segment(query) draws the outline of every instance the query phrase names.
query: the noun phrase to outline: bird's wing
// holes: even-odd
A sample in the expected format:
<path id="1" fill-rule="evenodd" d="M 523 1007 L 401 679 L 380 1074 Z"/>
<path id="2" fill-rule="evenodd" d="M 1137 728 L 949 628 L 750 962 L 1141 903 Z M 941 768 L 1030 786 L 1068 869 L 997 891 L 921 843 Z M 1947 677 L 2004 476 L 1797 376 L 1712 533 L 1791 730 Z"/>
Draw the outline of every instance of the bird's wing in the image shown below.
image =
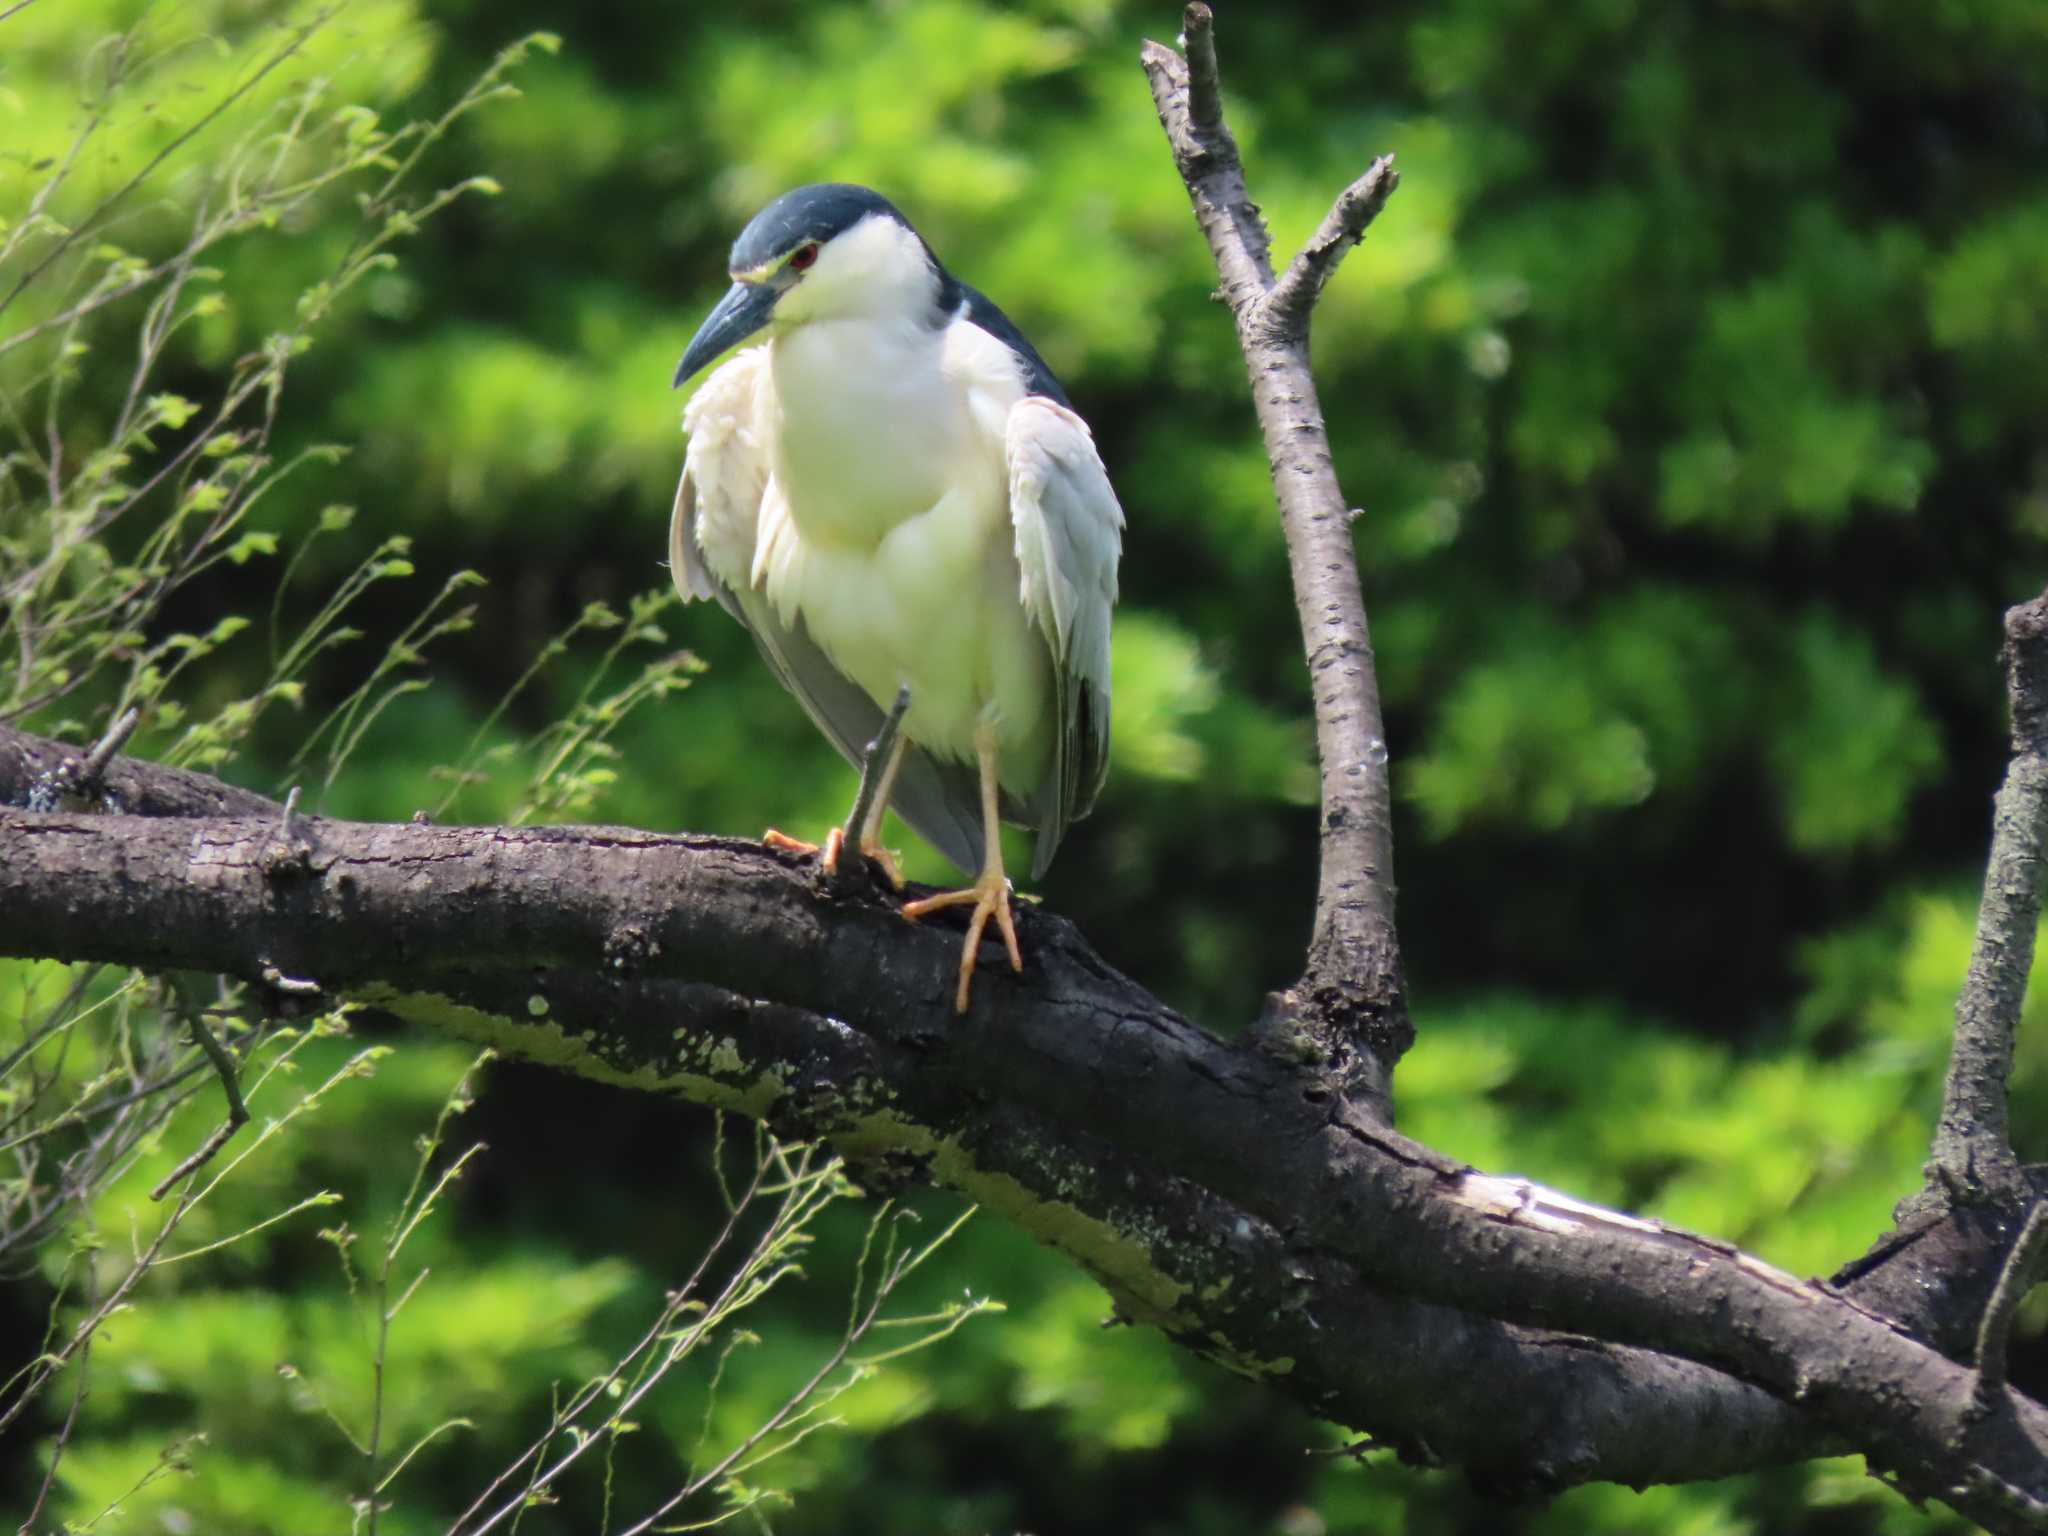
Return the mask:
<path id="1" fill-rule="evenodd" d="M 1068 825 L 1089 812 L 1106 773 L 1110 718 L 1110 631 L 1124 518 L 1085 422 L 1069 408 L 1043 395 L 1027 395 L 1010 409 L 1004 438 L 1022 605 L 1044 634 L 1053 656 L 1059 721 L 1054 772 L 1031 806 L 1037 830 L 1033 877 L 1042 874 Z"/>
<path id="2" fill-rule="evenodd" d="M 755 424 L 768 361 L 766 346 L 745 349 L 708 375 L 687 403 L 682 417 L 689 444 L 672 514 L 670 545 L 671 577 L 684 600 L 713 598 L 744 621 L 733 594 L 734 585 L 744 587 L 753 556 L 760 506 L 769 476 L 769 454 Z"/>
<path id="3" fill-rule="evenodd" d="M 838 670 L 808 633 L 800 614 L 785 622 L 751 579 L 761 506 L 771 476 L 764 436 L 755 428 L 767 362 L 765 346 L 744 350 L 709 376 L 692 397 L 683 415 L 689 443 L 672 515 L 669 552 L 672 578 L 684 601 L 712 597 L 748 629 L 766 663 L 836 749 L 857 767 L 885 714 L 864 690 Z M 890 798 L 891 808 L 964 872 L 979 870 L 984 835 L 975 772 L 965 765 L 938 761 L 914 744 L 907 750 Z"/>

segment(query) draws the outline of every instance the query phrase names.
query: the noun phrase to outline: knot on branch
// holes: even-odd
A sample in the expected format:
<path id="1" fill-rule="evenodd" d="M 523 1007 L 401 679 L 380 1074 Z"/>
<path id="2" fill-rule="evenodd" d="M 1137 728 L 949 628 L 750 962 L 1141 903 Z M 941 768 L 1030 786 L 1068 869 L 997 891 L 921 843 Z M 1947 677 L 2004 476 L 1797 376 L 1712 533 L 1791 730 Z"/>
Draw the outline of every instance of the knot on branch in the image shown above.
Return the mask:
<path id="1" fill-rule="evenodd" d="M 1301 980 L 1285 991 L 1272 993 L 1247 1038 L 1254 1049 L 1303 1070 L 1321 1081 L 1308 1097 L 1340 1096 L 1359 1106 L 1382 1123 L 1391 1123 L 1391 1068 L 1415 1041 L 1396 952 L 1364 938 L 1325 933 L 1312 940 L 1308 966 Z"/>
<path id="2" fill-rule="evenodd" d="M 300 791 L 296 785 L 291 790 L 283 807 L 277 830 L 261 856 L 260 865 L 267 877 L 274 881 L 313 873 L 313 844 L 303 831 L 303 818 L 299 816 L 297 808 Z"/>
<path id="3" fill-rule="evenodd" d="M 110 763 L 136 729 L 141 717 L 139 709 L 130 708 L 115 720 L 98 744 L 85 757 L 66 756 L 52 769 L 34 778 L 25 797 L 25 809 L 41 812 L 59 811 L 92 812 L 110 809 L 118 812 L 122 807 L 106 787 L 106 774 Z"/>

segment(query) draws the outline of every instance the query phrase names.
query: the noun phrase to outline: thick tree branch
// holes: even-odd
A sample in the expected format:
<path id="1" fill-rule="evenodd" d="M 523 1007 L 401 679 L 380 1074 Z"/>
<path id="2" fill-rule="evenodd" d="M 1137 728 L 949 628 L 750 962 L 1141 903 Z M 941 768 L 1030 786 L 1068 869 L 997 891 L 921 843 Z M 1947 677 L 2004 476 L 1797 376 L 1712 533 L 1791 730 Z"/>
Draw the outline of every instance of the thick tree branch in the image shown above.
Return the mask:
<path id="1" fill-rule="evenodd" d="M 1101 1277 L 1126 1313 L 1415 1455 L 1446 1458 L 1515 1485 L 1712 1476 L 1840 1445 L 1861 1449 L 1916 1491 L 1949 1499 L 1996 1529 L 2022 1529 L 2011 1500 L 2048 1496 L 2048 1414 L 2011 1393 L 1987 1416 L 1973 1411 L 1975 1375 L 1833 1292 L 1710 1242 L 1467 1169 L 1393 1133 L 1269 1052 L 1233 1048 L 1197 1030 L 1101 963 L 1060 920 L 1028 910 L 1034 967 L 980 990 L 966 1019 L 950 1013 L 956 939 L 903 924 L 889 901 L 838 888 L 748 843 L 607 829 L 471 829 L 300 821 L 304 860 L 278 860 L 276 815 L 243 821 L 0 811 L 0 952 L 259 976 L 271 966 L 427 1024 L 587 1075 L 690 1097 L 834 1140 L 870 1180 L 927 1176 L 997 1208 Z"/>
<path id="2" fill-rule="evenodd" d="M 976 993 L 976 1014 L 956 1023 L 949 1006 L 956 940 L 902 924 L 888 903 L 848 894 L 749 844 L 598 829 L 579 832 L 304 823 L 311 865 L 284 875 L 273 857 L 276 819 L 153 823 L 134 817 L 9 817 L 0 815 L 0 949 L 72 954 L 87 947 L 258 979 L 278 962 L 403 1017 L 578 1073 L 768 1118 L 793 1134 L 830 1136 L 872 1184 L 928 1176 L 995 1208 L 1090 1269 L 1124 1312 L 1420 1459 L 1448 1458 L 1505 1487 L 1694 1478 L 1813 1454 L 1821 1443 L 1786 1404 L 1702 1366 L 1522 1328 L 1362 1286 L 1353 1266 L 1121 1145 L 1128 1112 L 1100 1122 L 1101 1092 L 1078 1115 L 1062 1102 L 1062 1078 L 1169 1079 L 1304 1117 L 1298 1085 L 1263 1056 L 1233 1051 L 1186 1025 L 1090 955 L 1065 924 L 1030 911 L 1037 997 Z M 832 971 L 799 1002 L 774 991 L 816 965 L 822 941 Z M 988 1085 L 1015 1072 L 1036 1089 L 992 1102 Z M 30 892 L 93 892 L 83 905 Z"/>
<path id="3" fill-rule="evenodd" d="M 1309 363 L 1309 315 L 1323 282 L 1389 196 L 1398 179 L 1385 158 L 1340 197 L 1322 226 L 1276 284 L 1269 257 L 1270 238 L 1248 193 L 1236 144 L 1223 121 L 1211 12 L 1198 2 L 1184 12 L 1185 56 L 1150 42 L 1141 55 L 1162 125 L 1216 264 L 1244 353 L 1280 510 L 1313 690 L 1321 781 L 1321 861 L 1314 930 L 1304 977 L 1269 1009 L 1260 1033 L 1284 1055 L 1323 1060 L 1334 1087 L 1385 1106 L 1392 1066 L 1412 1038 L 1396 940 L 1388 763 L 1374 663 L 1350 531 L 1353 515 L 1338 486 Z"/>

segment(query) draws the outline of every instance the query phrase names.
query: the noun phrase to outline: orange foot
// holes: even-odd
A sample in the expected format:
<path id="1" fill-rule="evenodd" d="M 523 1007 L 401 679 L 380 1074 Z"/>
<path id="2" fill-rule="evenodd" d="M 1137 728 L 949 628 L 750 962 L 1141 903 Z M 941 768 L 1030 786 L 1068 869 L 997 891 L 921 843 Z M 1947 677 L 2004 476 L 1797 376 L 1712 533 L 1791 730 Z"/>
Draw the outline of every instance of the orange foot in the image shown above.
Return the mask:
<path id="1" fill-rule="evenodd" d="M 763 833 L 762 842 L 767 847 L 804 856 L 822 853 L 821 867 L 828 876 L 836 875 L 839 860 L 846 842 L 844 828 L 836 826 L 830 830 L 821 850 L 820 845 L 791 837 L 772 827 Z M 895 889 L 900 889 L 907 883 L 892 852 L 876 840 L 862 844 L 861 855 L 877 864 Z"/>
<path id="2" fill-rule="evenodd" d="M 764 846 L 778 851 L 810 856 L 819 852 L 819 844 L 791 837 L 775 828 L 771 827 L 764 831 L 761 840 Z"/>
<path id="3" fill-rule="evenodd" d="M 972 903 L 973 909 L 959 967 L 956 1012 L 963 1014 L 967 1011 L 979 944 L 990 916 L 994 916 L 1004 940 L 1013 971 L 1022 972 L 1022 958 L 1011 914 L 1009 885 L 998 865 L 984 872 L 973 886 L 909 902 L 902 909 L 905 918 L 915 921 L 940 908 Z"/>

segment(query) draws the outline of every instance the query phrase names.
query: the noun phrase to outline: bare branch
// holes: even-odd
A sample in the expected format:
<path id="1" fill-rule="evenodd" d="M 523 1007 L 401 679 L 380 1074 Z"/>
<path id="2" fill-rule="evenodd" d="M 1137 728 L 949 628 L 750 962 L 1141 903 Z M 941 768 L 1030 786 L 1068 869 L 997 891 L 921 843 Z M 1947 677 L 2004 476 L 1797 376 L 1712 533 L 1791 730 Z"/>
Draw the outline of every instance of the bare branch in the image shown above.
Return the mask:
<path id="1" fill-rule="evenodd" d="M 1140 54 L 1158 114 L 1222 279 L 1222 296 L 1242 325 L 1244 316 L 1262 300 L 1273 279 L 1269 255 L 1270 237 L 1247 192 L 1237 145 L 1219 114 L 1211 127 L 1196 123 L 1189 105 L 1190 85 L 1186 61 L 1172 49 L 1148 41 Z M 1187 27 L 1189 34 L 1206 37 L 1209 29 L 1207 6 L 1190 6 Z"/>
<path id="2" fill-rule="evenodd" d="M 1398 183 L 1391 155 L 1383 155 L 1357 180 L 1341 193 L 1311 239 L 1304 245 L 1275 284 L 1266 304 L 1271 321 L 1285 329 L 1304 328 L 1325 284 L 1350 248 L 1358 243 Z"/>
<path id="3" fill-rule="evenodd" d="M 1957 1002 L 1953 1051 L 1928 1172 L 1940 1195 L 1955 1200 L 2016 1206 L 2031 1196 L 2012 1149 L 2008 1127 L 2007 1087 L 2039 918 L 2043 844 L 2048 835 L 2048 593 L 2007 612 L 2003 653 L 2012 719 L 2012 758 L 1994 804 L 1992 841 L 1968 973 Z"/>
<path id="4" fill-rule="evenodd" d="M 1322 283 L 1398 182 L 1389 162 L 1382 159 L 1339 198 L 1330 216 L 1277 285 L 1269 262 L 1270 237 L 1247 190 L 1238 150 L 1223 121 L 1210 11 L 1197 2 L 1184 13 L 1187 57 L 1151 42 L 1141 54 L 1159 117 L 1216 264 L 1244 354 L 1279 505 L 1314 698 L 1321 788 L 1320 870 L 1315 923 L 1304 974 L 1295 987 L 1273 999 L 1258 1035 L 1283 1056 L 1321 1061 L 1335 1091 L 1361 1095 L 1384 1108 L 1393 1064 L 1412 1039 L 1395 929 L 1389 767 L 1375 668 L 1350 531 L 1354 515 L 1337 482 L 1309 363 L 1308 317 Z"/>
<path id="5" fill-rule="evenodd" d="M 1197 132 L 1206 135 L 1227 132 L 1222 117 L 1220 70 L 1213 37 L 1213 13 L 1208 5 L 1196 0 L 1185 7 L 1182 40 L 1188 67 L 1188 98 L 1191 121 Z"/>

